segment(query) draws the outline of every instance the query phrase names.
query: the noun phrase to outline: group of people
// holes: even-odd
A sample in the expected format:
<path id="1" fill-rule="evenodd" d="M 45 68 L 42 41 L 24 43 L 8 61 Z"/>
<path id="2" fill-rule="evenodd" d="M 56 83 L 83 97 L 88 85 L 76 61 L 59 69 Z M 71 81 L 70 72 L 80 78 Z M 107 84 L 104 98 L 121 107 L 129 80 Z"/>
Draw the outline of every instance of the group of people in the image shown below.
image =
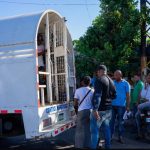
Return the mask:
<path id="1" fill-rule="evenodd" d="M 114 134 L 116 122 L 117 120 L 118 132 L 118 142 L 124 143 L 124 119 L 123 119 L 125 112 L 133 111 L 133 113 L 136 119 L 137 134 L 139 138 L 141 133 L 140 124 L 140 114 L 143 109 L 150 108 L 150 74 L 147 76 L 145 84 L 141 81 L 139 74 L 134 76 L 135 82 L 133 91 L 131 96 L 131 87 L 129 83 L 124 79 L 121 71 L 117 69 L 114 73 L 114 80 L 107 75 L 107 67 L 104 65 L 99 65 L 96 70 L 96 78 L 91 82 L 91 78 L 89 76 L 85 76 L 82 81 L 82 86 L 75 91 L 74 100 L 74 105 L 77 115 L 77 122 L 75 136 L 75 148 L 80 148 L 80 149 L 84 148 L 97 149 L 99 142 L 100 136 L 103 130 L 105 141 L 105 148 L 110 150 L 111 146 L 111 142 Z M 140 104 L 141 99 L 145 99 L 144 103 Z M 91 88 L 91 83 L 94 87 L 95 88 Z"/>

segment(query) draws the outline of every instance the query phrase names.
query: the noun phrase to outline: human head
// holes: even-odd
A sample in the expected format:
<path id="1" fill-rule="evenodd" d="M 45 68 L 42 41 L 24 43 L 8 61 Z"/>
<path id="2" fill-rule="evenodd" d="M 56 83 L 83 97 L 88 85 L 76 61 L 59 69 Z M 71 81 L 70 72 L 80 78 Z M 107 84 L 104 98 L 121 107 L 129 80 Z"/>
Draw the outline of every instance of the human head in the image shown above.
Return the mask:
<path id="1" fill-rule="evenodd" d="M 114 73 L 114 77 L 116 81 L 120 81 L 122 78 L 122 74 L 121 70 L 116 70 Z"/>
<path id="2" fill-rule="evenodd" d="M 43 37 L 41 33 L 39 33 L 37 39 L 38 44 L 41 44 L 43 41 Z"/>
<path id="3" fill-rule="evenodd" d="M 80 80 L 80 87 L 84 86 L 84 81 L 83 83 L 84 78 L 83 76 Z"/>
<path id="4" fill-rule="evenodd" d="M 134 75 L 134 81 L 136 82 L 140 80 L 141 79 L 141 75 L 138 73 Z"/>
<path id="5" fill-rule="evenodd" d="M 106 74 L 107 74 L 107 67 L 104 65 L 99 65 L 96 70 L 97 72 L 97 76 L 100 77 Z"/>
<path id="6" fill-rule="evenodd" d="M 83 78 L 83 82 L 84 86 L 89 86 L 91 82 L 91 80 L 90 76 L 86 76 Z"/>

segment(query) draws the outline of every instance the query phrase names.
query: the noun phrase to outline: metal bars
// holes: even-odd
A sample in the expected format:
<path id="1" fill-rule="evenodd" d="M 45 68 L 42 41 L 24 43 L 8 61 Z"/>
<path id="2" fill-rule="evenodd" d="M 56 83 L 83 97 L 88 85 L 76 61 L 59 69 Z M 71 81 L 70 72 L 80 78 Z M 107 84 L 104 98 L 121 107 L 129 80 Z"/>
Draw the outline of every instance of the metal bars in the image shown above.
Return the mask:
<path id="1" fill-rule="evenodd" d="M 57 62 L 57 73 L 65 73 L 65 67 L 64 56 L 61 56 L 56 58 Z"/>
<path id="2" fill-rule="evenodd" d="M 63 35 L 63 24 L 60 20 L 59 22 L 56 22 L 56 47 L 63 46 L 63 40 L 64 42 Z"/>

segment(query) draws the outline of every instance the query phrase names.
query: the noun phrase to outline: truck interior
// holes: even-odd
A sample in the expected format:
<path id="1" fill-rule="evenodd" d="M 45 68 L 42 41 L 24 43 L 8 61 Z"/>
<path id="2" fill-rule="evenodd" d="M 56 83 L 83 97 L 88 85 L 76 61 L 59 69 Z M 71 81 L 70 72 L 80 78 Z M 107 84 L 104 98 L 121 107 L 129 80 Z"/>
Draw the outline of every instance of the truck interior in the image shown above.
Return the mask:
<path id="1" fill-rule="evenodd" d="M 37 64 L 39 64 L 38 69 L 39 67 L 39 84 L 40 106 L 50 105 L 60 103 L 62 103 L 68 99 L 67 96 L 69 96 L 69 101 L 73 100 L 73 96 L 75 85 L 74 69 L 73 58 L 74 58 L 73 53 L 72 42 L 71 37 L 68 31 L 66 32 L 67 34 L 64 33 L 64 17 L 63 19 L 54 13 L 48 13 L 48 15 L 44 17 L 43 18 L 39 26 L 39 28 L 37 38 L 37 49 L 39 48 L 38 39 L 38 35 L 42 36 L 43 41 L 42 42 L 44 49 L 42 56 L 42 59 L 44 66 L 41 67 L 39 63 Z M 63 39 L 67 37 L 66 46 L 65 48 L 65 39 Z M 40 58 L 38 53 L 38 63 Z M 68 76 L 69 81 L 65 80 Z M 67 57 L 66 54 L 66 50 L 67 52 Z"/>

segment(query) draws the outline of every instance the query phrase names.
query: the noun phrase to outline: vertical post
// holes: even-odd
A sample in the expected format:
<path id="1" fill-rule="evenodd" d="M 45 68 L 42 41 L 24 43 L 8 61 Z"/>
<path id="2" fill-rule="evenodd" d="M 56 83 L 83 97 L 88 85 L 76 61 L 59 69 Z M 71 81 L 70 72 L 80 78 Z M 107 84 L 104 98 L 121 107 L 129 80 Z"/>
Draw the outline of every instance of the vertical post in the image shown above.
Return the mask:
<path id="1" fill-rule="evenodd" d="M 75 63 L 75 58 L 74 47 L 72 47 L 72 51 L 73 59 L 73 63 L 74 69 L 73 67 L 74 73 L 73 77 L 74 75 L 74 93 L 76 89 L 76 79 L 75 74 L 76 76 Z M 71 40 L 71 42 L 72 42 L 72 41 Z"/>
<path id="2" fill-rule="evenodd" d="M 45 102 L 44 93 L 44 89 L 45 88 L 41 87 L 41 98 L 42 106 L 45 106 Z"/>
<path id="3" fill-rule="evenodd" d="M 50 45 L 49 40 L 50 42 L 49 37 L 50 37 L 49 34 L 49 17 L 47 12 L 46 17 L 46 25 L 45 34 L 46 38 L 45 36 L 47 54 L 46 61 L 46 72 L 50 73 L 49 74 L 48 76 L 47 74 L 47 97 L 49 102 L 52 103 L 52 86 L 51 75 L 51 71 L 50 56 Z"/>
<path id="4" fill-rule="evenodd" d="M 58 93 L 59 95 L 58 90 L 58 81 L 57 70 L 57 66 L 56 53 L 55 55 L 56 51 L 56 38 L 59 38 L 57 37 L 56 36 L 56 24 L 55 22 L 53 27 L 54 39 L 54 64 L 55 70 L 54 75 L 55 73 L 54 77 L 55 75 L 55 85 L 56 87 L 55 88 L 56 92 L 55 90 L 56 94 L 56 100 L 59 101 L 59 98 Z"/>
<path id="5" fill-rule="evenodd" d="M 68 73 L 69 75 L 68 66 L 68 61 L 67 46 L 67 31 L 64 18 L 63 19 L 63 42 L 65 53 L 64 60 L 65 58 L 65 66 L 66 78 L 65 76 L 66 82 L 65 80 L 66 84 L 66 97 L 68 103 L 70 101 L 69 94 L 70 96 L 69 91 L 69 78 Z"/>
<path id="6" fill-rule="evenodd" d="M 144 20 L 146 19 L 142 19 L 141 28 L 141 74 L 143 79 L 146 74 L 146 60 L 147 62 L 146 53 L 146 20 Z M 140 8 L 142 15 L 143 13 L 144 18 L 146 17 L 146 0 L 140 0 Z"/>

